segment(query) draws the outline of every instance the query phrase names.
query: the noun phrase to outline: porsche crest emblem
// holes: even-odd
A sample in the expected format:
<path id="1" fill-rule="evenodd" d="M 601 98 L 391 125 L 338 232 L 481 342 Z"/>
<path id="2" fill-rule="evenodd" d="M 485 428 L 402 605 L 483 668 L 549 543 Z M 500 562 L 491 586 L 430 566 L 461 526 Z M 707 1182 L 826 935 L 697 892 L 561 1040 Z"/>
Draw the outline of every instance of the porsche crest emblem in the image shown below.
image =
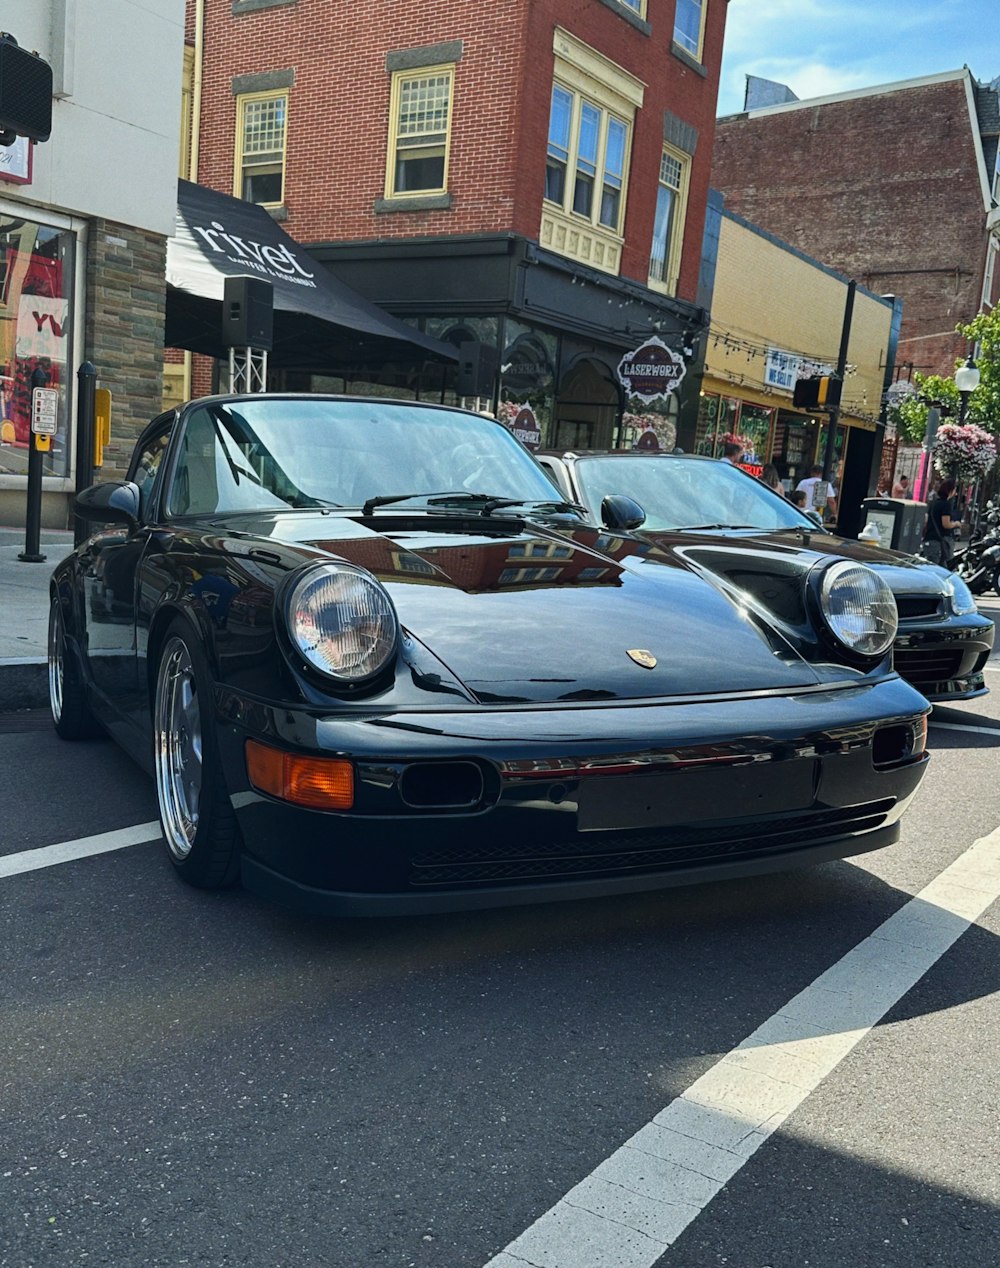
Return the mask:
<path id="1" fill-rule="evenodd" d="M 644 649 L 628 649 L 627 654 L 634 662 L 644 668 L 651 669 L 655 667 L 657 663 L 656 657 L 650 652 Z"/>

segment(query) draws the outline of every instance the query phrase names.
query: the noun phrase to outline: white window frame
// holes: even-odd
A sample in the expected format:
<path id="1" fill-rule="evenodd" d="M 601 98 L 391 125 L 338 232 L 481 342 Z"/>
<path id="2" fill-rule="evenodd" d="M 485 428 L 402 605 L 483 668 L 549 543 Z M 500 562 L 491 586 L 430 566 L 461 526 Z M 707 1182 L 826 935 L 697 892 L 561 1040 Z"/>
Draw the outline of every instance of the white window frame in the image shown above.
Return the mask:
<path id="1" fill-rule="evenodd" d="M 676 294 L 682 257 L 684 231 L 690 184 L 691 156 L 665 143 L 661 155 L 661 173 L 663 157 L 668 157 L 680 166 L 679 180 L 677 187 L 658 178 L 657 186 L 657 202 L 660 187 L 671 189 L 676 199 L 675 208 L 669 233 L 669 239 L 665 245 L 665 279 L 656 278 L 650 271 L 648 282 L 649 288 L 671 295 Z M 653 243 L 651 243 L 650 264 L 653 260 Z"/>
<path id="2" fill-rule="evenodd" d="M 553 92 L 557 87 L 571 96 L 570 131 L 564 195 L 562 203 L 551 203 L 568 216 L 587 222 L 598 230 L 621 236 L 624 222 L 627 186 L 628 164 L 632 140 L 632 128 L 629 120 L 621 117 L 597 100 L 576 90 L 570 85 L 556 80 L 553 85 Z M 576 211 L 573 205 L 576 181 L 581 162 L 580 154 L 581 124 L 585 105 L 598 112 L 599 120 L 596 148 L 597 155 L 593 179 L 593 191 L 591 209 L 589 215 Z M 606 224 L 600 219 L 605 185 L 608 177 L 607 160 L 608 139 L 612 120 L 622 126 L 625 132 L 622 172 L 615 177 L 620 180 L 618 215 L 615 225 Z"/>
<path id="3" fill-rule="evenodd" d="M 270 90 L 236 95 L 235 99 L 236 109 L 236 129 L 234 151 L 234 196 L 248 202 L 243 193 L 244 181 L 247 168 L 245 146 L 246 106 L 263 101 L 282 101 L 284 109 L 281 151 L 281 198 L 263 202 L 256 205 L 273 208 L 283 206 L 286 192 L 286 170 L 288 142 L 289 95 L 287 90 Z"/>
<path id="4" fill-rule="evenodd" d="M 456 63 L 444 63 L 436 65 L 392 72 L 385 182 L 384 192 L 386 200 L 396 200 L 436 196 L 447 192 L 448 186 L 456 75 Z M 404 85 L 410 82 L 441 77 L 448 77 L 448 114 L 445 128 L 442 182 L 440 186 L 408 190 L 396 190 L 396 174 L 399 143 L 400 110 Z"/>
<path id="5" fill-rule="evenodd" d="M 699 26 L 696 51 L 689 48 L 686 41 L 687 37 L 685 33 L 679 31 L 676 22 L 677 11 L 675 8 L 675 22 L 673 36 L 673 43 L 685 53 L 699 62 L 703 59 L 704 38 L 708 0 L 677 0 L 677 9 L 682 3 L 697 4 L 699 8 Z"/>
<path id="6" fill-rule="evenodd" d="M 611 274 L 619 274 L 627 211 L 629 177 L 636 111 L 642 107 L 645 85 L 628 71 L 558 26 L 554 35 L 553 87 L 568 93 L 572 101 L 566 183 L 561 204 L 542 196 L 539 241 L 543 247 Z M 600 167 L 589 218 L 571 209 L 577 168 L 580 117 L 584 102 L 600 113 L 598 152 Z M 613 230 L 599 222 L 603 196 L 609 117 L 624 125 L 625 136 L 617 227 Z"/>

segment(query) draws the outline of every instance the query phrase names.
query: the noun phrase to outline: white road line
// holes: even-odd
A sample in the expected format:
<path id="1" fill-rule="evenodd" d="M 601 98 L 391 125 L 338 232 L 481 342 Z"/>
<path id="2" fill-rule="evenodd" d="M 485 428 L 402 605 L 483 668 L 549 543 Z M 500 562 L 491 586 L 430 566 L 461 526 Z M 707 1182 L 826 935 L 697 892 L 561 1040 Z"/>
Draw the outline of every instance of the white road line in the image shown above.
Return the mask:
<path id="1" fill-rule="evenodd" d="M 1000 827 L 968 849 L 921 892 L 726 1055 L 486 1265 L 490 1268 L 588 1268 L 610 1264 L 618 1268 L 651 1268 L 710 1201 L 896 1002 L 901 999 L 1000 895 Z"/>
<path id="2" fill-rule="evenodd" d="M 21 874 L 61 863 L 116 850 L 157 839 L 162 835 L 159 821 L 155 821 L 119 830 L 77 839 L 10 855 L 0 858 L 0 878 Z"/>
<path id="3" fill-rule="evenodd" d="M 928 724 L 932 727 L 940 729 L 947 729 L 991 735 L 1000 738 L 1000 724 L 996 727 L 988 727 L 971 724 L 960 724 L 956 723 L 935 721 L 932 718 Z"/>

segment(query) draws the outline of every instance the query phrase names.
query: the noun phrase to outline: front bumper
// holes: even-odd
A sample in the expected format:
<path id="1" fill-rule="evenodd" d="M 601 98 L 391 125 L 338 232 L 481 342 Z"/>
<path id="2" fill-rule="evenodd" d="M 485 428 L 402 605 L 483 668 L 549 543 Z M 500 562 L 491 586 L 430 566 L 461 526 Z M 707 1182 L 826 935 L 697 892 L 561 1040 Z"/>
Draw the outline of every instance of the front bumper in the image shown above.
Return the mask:
<path id="1" fill-rule="evenodd" d="M 898 673 L 914 686 L 929 700 L 938 701 L 974 698 L 988 693 L 983 670 L 994 644 L 995 628 L 992 620 L 978 615 L 971 615 L 966 618 L 953 618 L 939 626 L 925 625 L 914 626 L 902 620 L 893 647 L 893 664 Z"/>
<path id="2" fill-rule="evenodd" d="M 244 879 L 249 888 L 313 911 L 342 915 L 441 911 L 630 892 L 773 870 L 863 852 L 897 840 L 899 819 L 919 783 L 927 760 L 914 737 L 920 734 L 928 706 L 913 689 L 894 677 L 877 684 L 797 693 L 603 706 L 318 714 L 300 708 L 273 707 L 222 689 L 218 697 L 222 760 L 245 842 Z M 310 812 L 258 794 L 248 784 L 244 754 L 246 738 L 307 754 L 352 758 L 357 796 L 352 813 Z"/>

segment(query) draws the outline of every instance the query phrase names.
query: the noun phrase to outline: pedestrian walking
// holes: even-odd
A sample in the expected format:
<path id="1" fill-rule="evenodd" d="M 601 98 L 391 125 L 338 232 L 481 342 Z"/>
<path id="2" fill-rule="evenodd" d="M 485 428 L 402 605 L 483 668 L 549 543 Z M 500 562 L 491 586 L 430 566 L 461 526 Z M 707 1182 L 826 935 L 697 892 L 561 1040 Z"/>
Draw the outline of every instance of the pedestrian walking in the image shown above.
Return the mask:
<path id="1" fill-rule="evenodd" d="M 922 537 L 921 555 L 932 562 L 947 566 L 952 556 L 952 544 L 954 531 L 959 525 L 956 514 L 953 496 L 956 482 L 953 478 L 945 478 L 938 486 L 935 497 L 929 503 Z"/>
<path id="2" fill-rule="evenodd" d="M 911 494 L 908 477 L 904 474 L 901 474 L 892 489 L 892 496 L 896 498 L 909 498 Z"/>
<path id="3" fill-rule="evenodd" d="M 736 465 L 741 461 L 744 453 L 744 448 L 742 444 L 734 441 L 729 441 L 724 443 L 721 461 Z"/>

